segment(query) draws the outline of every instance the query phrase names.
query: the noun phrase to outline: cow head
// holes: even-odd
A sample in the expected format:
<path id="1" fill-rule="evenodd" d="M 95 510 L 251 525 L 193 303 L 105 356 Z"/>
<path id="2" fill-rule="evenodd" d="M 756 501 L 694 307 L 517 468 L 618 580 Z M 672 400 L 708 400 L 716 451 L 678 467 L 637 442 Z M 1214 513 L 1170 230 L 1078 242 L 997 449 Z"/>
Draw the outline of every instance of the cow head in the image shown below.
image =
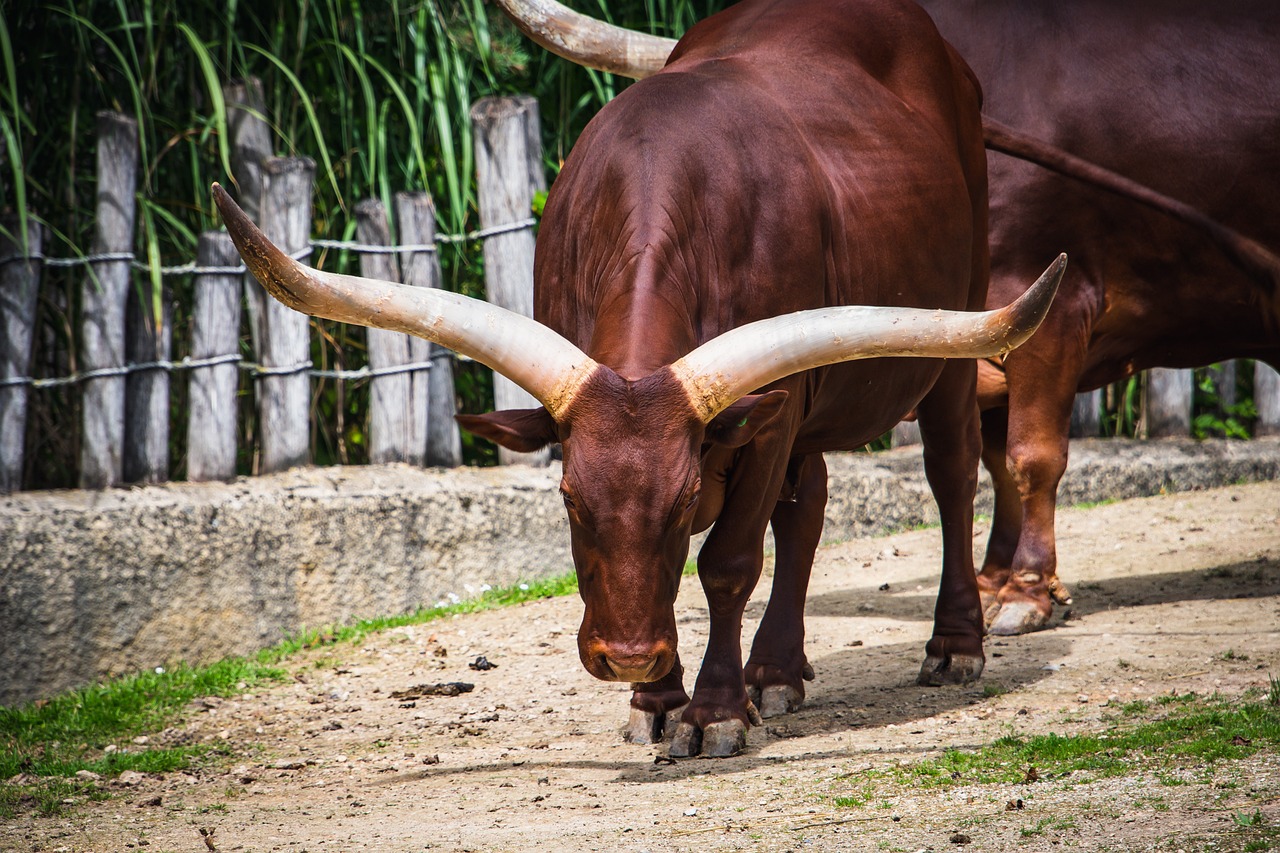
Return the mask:
<path id="1" fill-rule="evenodd" d="M 295 261 L 273 246 L 216 183 L 213 194 L 231 235 L 251 271 L 273 296 L 295 310 L 330 319 L 415 334 L 471 357 L 506 375 L 542 403 L 542 408 L 462 418 L 463 426 L 520 452 L 560 441 L 564 449 L 562 492 L 570 524 L 572 553 L 586 610 L 579 638 L 580 657 L 590 673 L 605 680 L 654 681 L 667 674 L 675 658 L 674 601 L 699 501 L 702 452 L 713 444 L 743 445 L 780 412 L 786 392 L 753 393 L 782 377 L 827 364 L 872 357 L 978 358 L 1006 352 L 1029 337 L 1044 317 L 1066 265 L 1062 256 L 1023 297 L 1002 310 L 978 313 L 856 306 L 814 309 L 743 325 L 713 339 L 644 377 L 623 377 L 537 321 L 478 300 L 447 292 L 316 271 Z"/>
<path id="2" fill-rule="evenodd" d="M 560 488 L 570 527 L 572 552 L 585 609 L 579 636 L 579 651 L 584 668 L 600 679 L 639 682 L 653 681 L 668 672 L 675 657 L 676 635 L 673 608 L 699 504 L 703 454 L 714 445 L 741 446 L 778 415 L 787 396 L 785 390 L 745 396 L 705 423 L 690 404 L 685 388 L 668 367 L 632 382 L 600 364 L 579 389 L 572 404 L 556 419 L 544 408 L 457 417 L 463 427 L 517 452 L 530 452 L 554 441 L 562 444 L 563 472 Z"/>

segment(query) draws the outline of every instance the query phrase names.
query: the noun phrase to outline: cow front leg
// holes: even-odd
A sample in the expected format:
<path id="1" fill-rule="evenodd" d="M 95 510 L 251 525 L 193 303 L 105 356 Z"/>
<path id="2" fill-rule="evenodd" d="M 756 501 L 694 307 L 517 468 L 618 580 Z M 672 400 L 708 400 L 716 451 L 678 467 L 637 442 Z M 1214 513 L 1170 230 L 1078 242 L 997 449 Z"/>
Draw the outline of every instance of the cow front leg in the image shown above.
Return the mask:
<path id="1" fill-rule="evenodd" d="M 926 657 L 918 677 L 919 684 L 967 683 L 981 676 L 985 662 L 982 646 L 982 613 L 972 554 L 973 501 L 976 492 L 978 459 L 982 448 L 975 391 L 976 367 L 972 361 L 948 361 L 933 388 L 918 406 L 926 476 L 939 508 L 943 538 L 943 566 L 932 637 L 926 645 Z"/>
<path id="2" fill-rule="evenodd" d="M 657 682 L 632 683 L 633 694 L 630 702 L 630 716 L 624 732 L 624 739 L 630 743 L 645 744 L 656 743 L 674 731 L 679 721 L 680 714 L 690 701 L 683 685 L 684 669 L 677 654 L 676 660 L 668 674 Z"/>
<path id="3" fill-rule="evenodd" d="M 744 673 L 748 694 L 757 707 L 762 718 L 769 718 L 797 710 L 802 706 L 805 695 L 804 681 L 813 681 L 814 673 L 804 652 L 804 606 L 814 558 L 821 536 L 828 493 L 827 467 L 821 453 L 795 460 L 789 470 L 787 494 L 776 506 L 771 519 L 776 545 L 775 573 L 769 602 L 756 634 Z"/>
<path id="4" fill-rule="evenodd" d="M 725 757 L 737 754 L 745 748 L 747 728 L 762 722 L 746 691 L 741 650 L 742 617 L 746 604 L 759 577 L 763 561 L 763 522 L 758 535 L 749 541 L 756 545 L 743 552 L 742 543 L 718 524 L 704 545 L 699 557 L 699 574 L 709 605 L 709 635 L 706 652 L 696 681 L 694 693 L 672 738 L 670 754 L 676 757 L 689 757 L 700 754 L 712 757 Z"/>

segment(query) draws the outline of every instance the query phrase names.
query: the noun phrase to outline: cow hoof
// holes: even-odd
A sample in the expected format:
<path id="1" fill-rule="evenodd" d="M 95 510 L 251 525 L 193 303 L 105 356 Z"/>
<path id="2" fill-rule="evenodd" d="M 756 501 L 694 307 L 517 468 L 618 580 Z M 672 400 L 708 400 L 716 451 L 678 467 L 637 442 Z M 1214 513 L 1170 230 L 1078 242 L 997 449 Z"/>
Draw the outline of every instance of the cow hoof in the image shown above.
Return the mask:
<path id="1" fill-rule="evenodd" d="M 981 656 L 954 654 L 944 657 L 928 656 L 922 666 L 916 684 L 923 686 L 940 686 L 950 684 L 966 684 L 976 680 L 981 676 L 985 663 Z"/>
<path id="2" fill-rule="evenodd" d="M 988 626 L 988 633 L 992 635 L 1007 636 L 1029 633 L 1044 627 L 1047 622 L 1048 617 L 1030 602 L 1022 601 L 1006 602 Z"/>
<path id="3" fill-rule="evenodd" d="M 806 681 L 814 681 L 816 677 L 816 674 L 811 664 L 806 660 L 802 668 L 802 679 Z"/>
<path id="4" fill-rule="evenodd" d="M 998 615 L 1001 607 L 999 600 L 996 596 L 983 596 L 982 601 L 984 628 L 988 633 L 992 623 Z"/>
<path id="5" fill-rule="evenodd" d="M 690 723 L 680 722 L 673 736 L 669 753 L 672 757 L 683 758 L 693 757 L 700 754 L 706 757 L 729 757 L 740 753 L 746 748 L 746 725 L 738 720 L 733 719 L 725 721 L 712 723 L 701 729 Z"/>
<path id="6" fill-rule="evenodd" d="M 1054 601 L 1060 605 L 1067 606 L 1073 604 L 1073 598 L 1068 588 L 1058 580 L 1057 576 L 1050 578 L 1049 585 L 1049 591 Z"/>
<path id="7" fill-rule="evenodd" d="M 664 735 L 675 730 L 685 705 L 662 714 L 635 708 L 631 708 L 628 722 L 623 731 L 623 737 L 626 742 L 644 745 L 657 743 L 661 741 Z"/>
<path id="8" fill-rule="evenodd" d="M 803 696 L 793 687 L 786 685 L 772 685 L 762 689 L 759 704 L 759 717 L 766 719 L 779 716 L 799 710 L 803 703 Z"/>

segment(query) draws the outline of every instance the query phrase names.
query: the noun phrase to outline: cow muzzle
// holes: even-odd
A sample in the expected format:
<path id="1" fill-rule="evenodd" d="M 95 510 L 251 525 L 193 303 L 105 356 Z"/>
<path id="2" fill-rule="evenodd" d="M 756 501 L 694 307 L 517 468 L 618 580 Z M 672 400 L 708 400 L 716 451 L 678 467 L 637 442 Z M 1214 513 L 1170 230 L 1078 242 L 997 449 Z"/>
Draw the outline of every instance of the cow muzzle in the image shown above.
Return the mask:
<path id="1" fill-rule="evenodd" d="M 659 680 L 670 672 L 676 658 L 675 645 L 663 639 L 648 643 L 612 643 L 594 637 L 580 641 L 580 656 L 584 666 L 590 674 L 601 680 L 607 681 L 647 683 Z"/>

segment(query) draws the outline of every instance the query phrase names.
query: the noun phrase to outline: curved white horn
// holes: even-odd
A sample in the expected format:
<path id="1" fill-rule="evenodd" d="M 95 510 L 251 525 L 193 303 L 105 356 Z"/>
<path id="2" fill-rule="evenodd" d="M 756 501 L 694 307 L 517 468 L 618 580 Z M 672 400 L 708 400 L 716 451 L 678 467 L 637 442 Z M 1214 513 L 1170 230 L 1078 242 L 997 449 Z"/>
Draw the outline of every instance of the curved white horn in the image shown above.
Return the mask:
<path id="1" fill-rule="evenodd" d="M 699 416 L 705 424 L 739 398 L 767 384 L 797 372 L 840 362 L 874 357 L 985 358 L 1012 350 L 1031 336 L 1045 316 L 1066 267 L 1066 255 L 1060 255 L 1029 290 L 1005 308 L 981 313 L 885 307 L 849 306 L 814 309 L 755 322 L 730 330 L 697 348 L 670 366 Z"/>
<path id="2" fill-rule="evenodd" d="M 584 381 L 596 370 L 597 363 L 562 336 L 532 319 L 488 303 L 445 291 L 318 271 L 289 258 L 267 239 L 217 182 L 211 190 L 232 239 L 251 272 L 275 298 L 294 310 L 328 319 L 403 332 L 424 338 L 481 362 L 504 375 L 536 397 L 557 420 L 566 411 Z"/>
<path id="3" fill-rule="evenodd" d="M 553 0 L 494 0 L 523 33 L 539 45 L 557 55 L 584 66 L 636 79 L 647 77 L 661 69 L 676 44 L 674 40 L 638 32 L 615 26 L 578 13 Z"/>

